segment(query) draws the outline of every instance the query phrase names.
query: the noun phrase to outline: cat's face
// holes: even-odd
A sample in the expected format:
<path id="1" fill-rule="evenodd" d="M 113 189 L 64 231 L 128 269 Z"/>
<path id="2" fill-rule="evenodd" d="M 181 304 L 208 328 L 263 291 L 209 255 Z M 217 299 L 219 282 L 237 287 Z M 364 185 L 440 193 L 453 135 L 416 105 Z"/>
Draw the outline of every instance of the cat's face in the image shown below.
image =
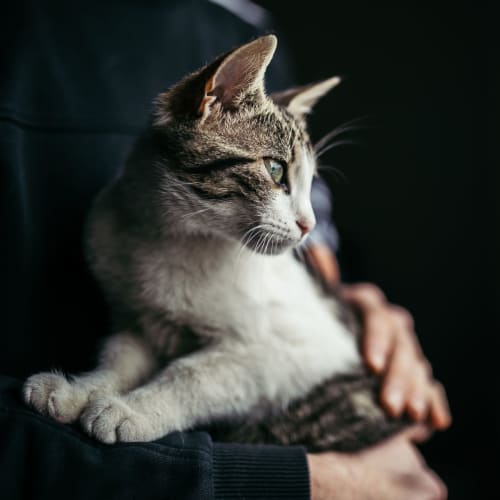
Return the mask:
<path id="1" fill-rule="evenodd" d="M 304 125 L 303 114 L 320 95 L 337 83 L 332 81 L 280 94 L 273 99 L 265 95 L 263 85 L 263 73 L 273 54 L 276 43 L 274 36 L 267 36 L 256 40 L 219 59 L 185 80 L 158 99 L 155 125 L 169 161 L 165 171 L 163 192 L 172 195 L 167 203 L 175 205 L 175 217 L 186 231 L 210 233 L 233 239 L 260 253 L 277 254 L 300 243 L 316 223 L 310 200 L 312 180 L 316 170 L 314 154 Z"/>

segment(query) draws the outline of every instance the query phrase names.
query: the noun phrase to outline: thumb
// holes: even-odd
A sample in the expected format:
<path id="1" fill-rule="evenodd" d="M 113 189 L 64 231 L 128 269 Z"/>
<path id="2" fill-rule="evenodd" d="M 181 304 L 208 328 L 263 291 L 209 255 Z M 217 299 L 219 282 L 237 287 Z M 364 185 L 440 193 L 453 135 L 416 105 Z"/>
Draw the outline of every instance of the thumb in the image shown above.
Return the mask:
<path id="1" fill-rule="evenodd" d="M 432 434 L 432 430 L 429 426 L 422 423 L 423 424 L 415 424 L 401 432 L 400 436 L 405 438 L 412 442 L 419 443 L 426 441 Z"/>

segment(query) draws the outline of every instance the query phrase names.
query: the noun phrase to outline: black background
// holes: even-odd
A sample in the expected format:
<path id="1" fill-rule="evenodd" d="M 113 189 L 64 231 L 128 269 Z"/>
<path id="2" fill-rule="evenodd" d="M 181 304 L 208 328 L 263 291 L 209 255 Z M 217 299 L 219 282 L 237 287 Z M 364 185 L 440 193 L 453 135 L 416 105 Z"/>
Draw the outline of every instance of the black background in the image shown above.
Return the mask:
<path id="1" fill-rule="evenodd" d="M 454 420 L 452 428 L 423 447 L 427 460 L 448 483 L 451 498 L 483 499 L 499 497 L 495 482 L 498 465 L 498 406 L 497 361 L 499 325 L 496 315 L 498 272 L 498 173 L 492 157 L 494 106 L 499 85 L 493 80 L 498 58 L 493 35 L 496 28 L 493 12 L 485 9 L 365 8 L 347 11 L 330 2 L 259 2 L 272 12 L 296 69 L 299 84 L 339 74 L 346 77 L 344 83 L 321 102 L 310 121 L 314 139 L 349 119 L 365 116 L 368 128 L 345 135 L 358 140 L 359 146 L 342 146 L 325 155 L 324 162 L 341 170 L 348 182 L 325 170 L 335 196 L 335 219 L 342 237 L 341 257 L 346 278 L 379 283 L 391 301 L 407 306 L 414 315 L 420 339 L 437 376 L 448 389 Z M 18 377 L 55 367 L 74 372 L 89 366 L 98 339 L 107 333 L 106 310 L 84 264 L 81 246 L 83 222 L 92 198 L 122 163 L 134 139 L 146 121 L 151 98 L 187 72 L 256 33 L 226 18 L 224 30 L 210 31 L 224 15 L 222 10 L 209 9 L 200 2 L 22 2 L 10 2 L 11 13 L 4 9 L 0 48 L 1 146 L 0 212 L 1 315 L 0 358 L 3 373 Z"/>
<path id="2" fill-rule="evenodd" d="M 498 345 L 497 299 L 499 219 L 494 215 L 498 192 L 492 155 L 494 92 L 494 73 L 493 14 L 486 9 L 372 8 L 346 11 L 327 2 L 310 2 L 284 6 L 283 2 L 261 1 L 278 23 L 277 33 L 285 35 L 300 84 L 335 75 L 347 76 L 344 82 L 319 104 L 310 120 L 314 140 L 346 120 L 367 115 L 364 122 L 369 128 L 344 134 L 343 138 L 359 140 L 359 145 L 343 145 L 326 154 L 322 161 L 342 171 L 346 181 L 328 169 L 325 173 L 335 195 L 335 219 L 342 237 L 341 255 L 347 279 L 372 281 L 380 285 L 392 302 L 402 304 L 414 314 L 419 337 L 436 375 L 447 388 L 454 419 L 452 428 L 422 447 L 427 459 L 448 484 L 451 498 L 495 498 L 499 491 L 495 484 L 498 462 L 498 395 L 497 372 L 493 354 Z"/>

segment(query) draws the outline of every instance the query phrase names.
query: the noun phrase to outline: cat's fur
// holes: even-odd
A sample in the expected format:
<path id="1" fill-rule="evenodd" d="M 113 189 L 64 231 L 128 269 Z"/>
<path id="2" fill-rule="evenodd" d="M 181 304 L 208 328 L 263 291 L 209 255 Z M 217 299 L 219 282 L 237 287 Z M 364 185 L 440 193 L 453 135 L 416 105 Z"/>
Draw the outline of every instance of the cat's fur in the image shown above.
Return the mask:
<path id="1" fill-rule="evenodd" d="M 210 425 L 219 438 L 254 442 L 303 443 L 316 450 L 329 448 L 354 449 L 384 437 L 399 425 L 388 421 L 374 400 L 376 380 L 362 372 L 356 336 L 342 319 L 343 304 L 321 288 L 293 256 L 292 249 L 304 240 L 303 234 L 315 224 L 309 195 L 316 165 L 304 118 L 316 100 L 338 82 L 337 78 L 270 97 L 264 93 L 263 74 L 275 51 L 276 39 L 272 35 L 258 39 L 227 54 L 188 77 L 156 100 L 151 127 L 139 140 L 121 176 L 97 198 L 88 221 L 87 246 L 90 264 L 112 307 L 114 333 L 102 349 L 97 370 L 69 379 L 55 372 L 30 376 L 24 387 L 25 401 L 63 423 L 79 419 L 87 432 L 104 442 L 152 440 L 172 431 Z M 272 158 L 287 164 L 286 183 L 275 184 L 263 159 Z"/>

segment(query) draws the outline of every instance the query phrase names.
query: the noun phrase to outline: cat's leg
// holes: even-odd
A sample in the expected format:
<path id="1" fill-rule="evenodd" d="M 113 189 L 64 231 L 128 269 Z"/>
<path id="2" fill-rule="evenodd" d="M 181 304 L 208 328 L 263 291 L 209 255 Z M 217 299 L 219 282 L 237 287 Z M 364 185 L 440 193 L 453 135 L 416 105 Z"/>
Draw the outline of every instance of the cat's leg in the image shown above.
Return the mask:
<path id="1" fill-rule="evenodd" d="M 209 348 L 179 359 L 175 361 L 148 383 L 123 396 L 112 396 L 93 399 L 82 415 L 81 420 L 83 427 L 89 434 L 106 443 L 153 440 L 173 431 L 182 431 L 218 417 L 240 415 L 246 413 L 263 398 L 276 398 L 277 386 L 260 375 L 265 372 L 264 365 L 277 361 L 271 352 L 267 356 L 264 348 L 260 347 L 260 351 L 252 354 L 249 349 L 242 349 L 238 352 L 217 348 Z"/>
<path id="2" fill-rule="evenodd" d="M 96 395 L 102 393 L 111 394 L 129 390 L 136 386 L 152 373 L 155 367 L 155 361 L 149 346 L 141 339 L 126 331 L 108 338 L 101 351 L 97 368 L 93 371 L 69 378 L 58 372 L 40 373 L 29 377 L 23 386 L 23 394 L 25 402 L 35 407 L 38 411 L 64 423 L 69 423 L 77 420 L 90 399 Z"/>

